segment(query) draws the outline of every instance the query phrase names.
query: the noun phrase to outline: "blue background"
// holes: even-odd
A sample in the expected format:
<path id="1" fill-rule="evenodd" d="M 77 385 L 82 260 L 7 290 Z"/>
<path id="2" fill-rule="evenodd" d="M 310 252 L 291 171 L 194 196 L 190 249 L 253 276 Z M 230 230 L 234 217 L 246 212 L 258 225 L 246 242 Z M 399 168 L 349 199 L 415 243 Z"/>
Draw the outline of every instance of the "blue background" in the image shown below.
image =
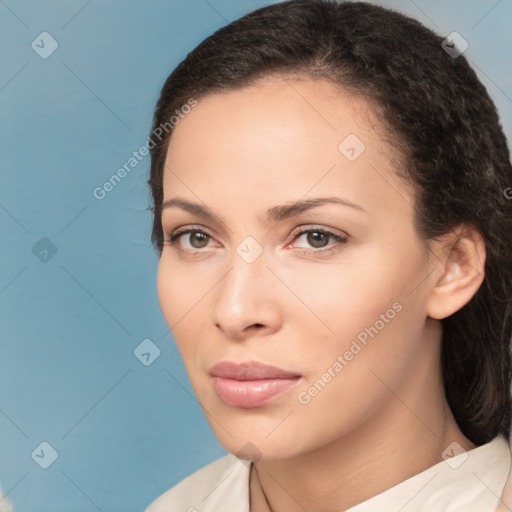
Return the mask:
<path id="1" fill-rule="evenodd" d="M 160 310 L 156 290 L 157 256 L 150 244 L 151 220 L 148 189 L 149 155 L 144 158 L 100 201 L 92 193 L 111 177 L 145 142 L 150 131 L 153 109 L 164 80 L 192 48 L 213 31 L 253 9 L 275 2 L 259 0 L 88 0 L 35 1 L 9 0 L 0 4 L 0 39 L 2 59 L 0 69 L 1 149 L 0 225 L 2 240 L 0 275 L 0 484 L 18 512 L 141 511 L 162 492 L 198 468 L 227 453 L 215 439 L 192 392 L 181 359 Z M 510 28 L 512 1 L 452 1 L 388 0 L 377 3 L 406 12 L 445 36 L 456 30 L 470 43 L 466 54 L 489 91 L 501 113 L 506 134 L 512 141 L 512 38 Z M 42 469 L 30 455 L 45 440 L 60 455 L 48 469 Z M 30 45 L 45 30 L 58 42 L 58 49 L 45 60 Z M 147 367 L 134 356 L 134 349 L 149 338 L 162 353 Z"/>

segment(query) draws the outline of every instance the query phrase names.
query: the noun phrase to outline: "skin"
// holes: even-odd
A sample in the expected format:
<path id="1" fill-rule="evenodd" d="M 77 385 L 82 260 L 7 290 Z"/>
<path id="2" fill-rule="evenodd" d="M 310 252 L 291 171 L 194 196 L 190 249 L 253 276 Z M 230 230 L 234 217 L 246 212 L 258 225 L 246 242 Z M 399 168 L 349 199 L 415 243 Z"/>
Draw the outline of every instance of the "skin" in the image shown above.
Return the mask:
<path id="1" fill-rule="evenodd" d="M 446 402 L 440 367 L 441 319 L 464 307 L 482 283 L 485 247 L 479 233 L 470 226 L 460 226 L 428 247 L 414 229 L 414 193 L 403 178 L 396 176 L 399 156 L 367 99 L 351 95 L 321 79 L 266 78 L 247 88 L 206 96 L 176 127 L 169 145 L 164 174 L 164 201 L 178 197 L 207 207 L 223 220 L 217 223 L 175 206 L 165 209 L 161 218 L 166 239 L 180 228 L 195 227 L 209 235 L 199 240 L 187 234 L 162 249 L 157 284 L 161 308 L 176 341 L 196 396 L 217 438 L 227 451 L 255 461 L 250 483 L 252 512 L 268 511 L 263 491 L 274 511 L 339 512 L 368 499 L 443 460 L 441 454 L 455 440 L 467 451 L 476 446 L 461 433 Z M 248 409 L 227 405 L 216 393 L 207 370 L 214 364 L 226 360 L 238 362 L 254 360 L 302 375 L 295 387 L 263 407 Z M 298 393 L 311 387 L 366 328 L 372 326 L 397 302 L 403 307 L 307 405 L 299 402 Z M 343 197 L 365 210 L 327 203 L 286 219 L 269 221 L 265 211 L 275 206 L 318 197 Z M 337 147 L 351 133 L 365 143 L 365 150 L 352 162 Z M 254 238 L 264 251 L 250 264 L 235 251 L 248 235 Z M 348 238 L 346 243 L 305 234 L 293 239 L 300 231 L 317 227 Z"/>

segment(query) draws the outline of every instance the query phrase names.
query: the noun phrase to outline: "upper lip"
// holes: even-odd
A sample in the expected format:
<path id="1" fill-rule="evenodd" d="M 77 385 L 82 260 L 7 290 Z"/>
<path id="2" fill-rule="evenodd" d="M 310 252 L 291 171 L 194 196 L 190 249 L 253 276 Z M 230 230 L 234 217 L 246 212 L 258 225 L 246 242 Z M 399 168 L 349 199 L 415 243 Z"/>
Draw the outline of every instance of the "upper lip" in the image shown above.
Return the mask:
<path id="1" fill-rule="evenodd" d="M 277 367 L 260 363 L 256 361 L 250 361 L 238 363 L 227 361 L 223 361 L 216 364 L 210 368 L 209 374 L 213 376 L 222 377 L 237 380 L 245 380 L 276 379 L 280 378 L 284 379 L 288 379 L 300 377 L 299 374 L 289 372 Z"/>

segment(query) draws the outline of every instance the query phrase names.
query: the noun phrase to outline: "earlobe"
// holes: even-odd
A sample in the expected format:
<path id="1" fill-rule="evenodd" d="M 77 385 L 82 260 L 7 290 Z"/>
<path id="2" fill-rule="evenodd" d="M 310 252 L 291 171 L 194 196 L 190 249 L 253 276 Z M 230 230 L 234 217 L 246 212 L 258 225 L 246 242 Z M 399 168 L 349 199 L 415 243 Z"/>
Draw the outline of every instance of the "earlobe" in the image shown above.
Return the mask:
<path id="1" fill-rule="evenodd" d="M 448 317 L 466 305 L 476 293 L 483 282 L 485 270 L 485 243 L 479 231 L 474 226 L 459 226 L 445 237 L 448 241 L 441 242 L 435 250 L 436 261 L 439 267 L 439 272 L 432 274 L 437 276 L 427 301 L 427 313 L 430 318 L 439 319 Z"/>

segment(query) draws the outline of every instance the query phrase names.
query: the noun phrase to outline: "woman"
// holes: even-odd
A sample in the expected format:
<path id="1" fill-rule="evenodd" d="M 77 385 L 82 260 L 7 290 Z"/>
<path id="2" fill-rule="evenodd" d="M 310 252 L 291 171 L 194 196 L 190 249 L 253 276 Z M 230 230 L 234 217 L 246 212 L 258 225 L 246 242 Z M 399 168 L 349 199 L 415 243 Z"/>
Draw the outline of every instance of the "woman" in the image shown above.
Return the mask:
<path id="1" fill-rule="evenodd" d="M 316 0 L 294 0 L 259 9 L 217 31 L 191 52 L 166 81 L 155 111 L 150 185 L 154 201 L 153 241 L 159 253 L 158 292 L 162 310 L 176 340 L 195 394 L 217 438 L 229 454 L 197 471 L 157 499 L 147 512 L 194 511 L 352 511 L 488 511 L 497 509 L 510 467 L 510 354 L 512 278 L 512 204 L 506 191 L 512 182 L 508 146 L 492 101 L 454 42 L 445 40 L 410 18 L 374 5 Z"/>

